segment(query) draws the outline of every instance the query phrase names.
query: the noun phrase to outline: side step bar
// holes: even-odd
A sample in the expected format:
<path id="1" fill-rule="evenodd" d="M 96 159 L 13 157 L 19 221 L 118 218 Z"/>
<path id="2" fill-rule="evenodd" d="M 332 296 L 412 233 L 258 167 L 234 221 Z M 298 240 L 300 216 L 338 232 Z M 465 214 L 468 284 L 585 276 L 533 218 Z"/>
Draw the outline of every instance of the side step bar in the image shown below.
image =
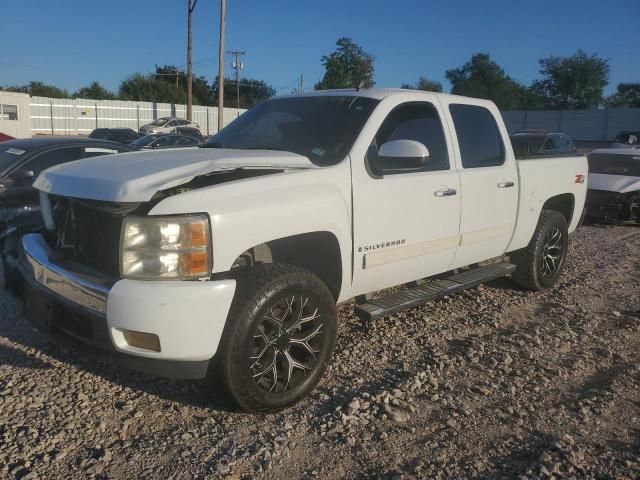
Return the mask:
<path id="1" fill-rule="evenodd" d="M 404 310 L 416 307 L 429 302 L 507 275 L 515 270 L 516 266 L 507 262 L 502 262 L 464 271 L 443 279 L 434 280 L 415 287 L 370 300 L 355 307 L 355 313 L 361 320 L 370 320 L 391 315 Z"/>

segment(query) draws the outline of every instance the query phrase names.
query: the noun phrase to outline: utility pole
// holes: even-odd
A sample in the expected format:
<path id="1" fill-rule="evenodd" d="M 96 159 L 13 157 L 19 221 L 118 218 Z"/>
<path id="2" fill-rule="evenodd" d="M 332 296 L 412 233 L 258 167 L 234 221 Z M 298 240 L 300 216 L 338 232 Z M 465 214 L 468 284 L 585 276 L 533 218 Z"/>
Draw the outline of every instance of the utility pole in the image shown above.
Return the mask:
<path id="1" fill-rule="evenodd" d="M 299 92 L 297 93 L 302 93 L 304 92 L 303 77 L 303 73 L 301 73 L 300 78 Z"/>
<path id="2" fill-rule="evenodd" d="M 187 59 L 188 70 L 187 79 L 187 110 L 186 115 L 188 120 L 192 120 L 192 49 L 192 14 L 198 0 L 187 0 L 188 4 L 188 36 Z"/>
<path id="3" fill-rule="evenodd" d="M 226 0 L 221 0 L 220 23 L 219 61 L 218 84 L 219 89 L 218 96 L 218 132 L 224 127 L 224 54 L 225 34 L 226 12 Z"/>
<path id="4" fill-rule="evenodd" d="M 241 108 L 240 107 L 240 103 L 239 98 L 240 98 L 239 91 L 239 70 L 244 68 L 244 64 L 238 59 L 247 52 L 243 51 L 233 50 L 227 52 L 235 57 L 234 62 L 233 60 L 232 66 L 235 71 L 235 75 L 237 95 L 237 109 Z"/>

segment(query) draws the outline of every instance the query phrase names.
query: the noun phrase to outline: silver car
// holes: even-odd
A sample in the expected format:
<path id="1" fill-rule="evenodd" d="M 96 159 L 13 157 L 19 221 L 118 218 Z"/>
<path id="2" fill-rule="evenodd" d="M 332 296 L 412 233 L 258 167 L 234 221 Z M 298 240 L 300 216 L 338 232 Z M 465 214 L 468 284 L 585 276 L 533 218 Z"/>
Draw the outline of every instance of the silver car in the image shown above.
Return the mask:
<path id="1" fill-rule="evenodd" d="M 199 129 L 199 125 L 195 122 L 176 117 L 161 117 L 151 123 L 141 126 L 139 130 L 139 134 L 145 135 L 155 133 L 169 133 L 177 127 L 187 127 Z"/>

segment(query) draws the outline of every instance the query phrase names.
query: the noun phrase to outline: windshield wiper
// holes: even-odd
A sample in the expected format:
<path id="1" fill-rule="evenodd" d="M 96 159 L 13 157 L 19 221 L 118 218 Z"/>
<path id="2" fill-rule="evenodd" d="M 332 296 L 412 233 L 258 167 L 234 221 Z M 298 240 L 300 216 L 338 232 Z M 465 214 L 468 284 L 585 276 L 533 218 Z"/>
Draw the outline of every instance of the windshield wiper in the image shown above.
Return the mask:
<path id="1" fill-rule="evenodd" d="M 248 150 L 257 150 L 276 151 L 287 151 L 285 150 L 275 148 L 259 146 L 252 146 L 248 147 L 245 147 L 241 149 Z"/>
<path id="2" fill-rule="evenodd" d="M 225 146 L 218 142 L 209 142 L 200 146 L 200 148 L 222 148 L 220 149 L 226 148 Z"/>

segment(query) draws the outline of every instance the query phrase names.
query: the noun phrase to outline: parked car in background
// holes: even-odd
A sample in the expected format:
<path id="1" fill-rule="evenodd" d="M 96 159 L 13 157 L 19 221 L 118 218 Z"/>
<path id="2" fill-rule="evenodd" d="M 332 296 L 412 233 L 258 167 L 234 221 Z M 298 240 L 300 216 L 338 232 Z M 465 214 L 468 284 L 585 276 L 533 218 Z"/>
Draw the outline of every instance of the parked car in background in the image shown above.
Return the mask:
<path id="1" fill-rule="evenodd" d="M 537 156 L 542 156 L 566 154 L 575 154 L 577 150 L 570 137 L 563 133 L 550 133 L 542 131 L 532 130 L 521 130 L 510 136 L 516 158 L 521 159 L 529 158 Z"/>
<path id="2" fill-rule="evenodd" d="M 589 171 L 588 191 L 586 202 L 587 216 L 597 218 L 606 221 L 633 221 L 640 222 L 640 150 L 632 148 L 616 148 L 595 150 L 588 155 Z"/>
<path id="3" fill-rule="evenodd" d="M 202 142 L 196 138 L 187 135 L 164 133 L 159 134 L 152 134 L 141 137 L 130 144 L 130 147 L 137 149 L 161 149 L 187 147 L 194 147 L 199 145 Z"/>
<path id="4" fill-rule="evenodd" d="M 136 133 L 132 128 L 96 128 L 90 133 L 89 138 L 113 141 L 124 144 L 128 144 L 137 139 L 140 138 L 140 134 Z"/>
<path id="5" fill-rule="evenodd" d="M 640 131 L 622 131 L 616 136 L 614 141 L 611 146 L 611 148 L 622 148 L 626 149 L 631 148 L 640 149 Z"/>
<path id="6" fill-rule="evenodd" d="M 198 139 L 200 142 L 204 142 L 205 138 L 202 134 L 199 129 L 192 127 L 177 127 L 172 129 L 170 133 L 174 133 L 178 134 L 185 135 Z"/>
<path id="7" fill-rule="evenodd" d="M 0 142 L 9 141 L 7 140 L 12 140 L 15 138 L 13 137 L 0 132 Z"/>
<path id="8" fill-rule="evenodd" d="M 165 132 L 168 133 L 176 127 L 189 127 L 199 129 L 199 125 L 195 122 L 175 117 L 162 117 L 139 128 L 139 134 L 145 135 L 153 133 L 161 133 Z"/>
<path id="9" fill-rule="evenodd" d="M 17 259 L 19 238 L 24 234 L 39 231 L 43 226 L 40 209 L 39 193 L 32 185 L 37 176 L 44 170 L 53 166 L 76 160 L 103 155 L 132 151 L 130 147 L 115 142 L 79 137 L 37 137 L 26 139 L 16 139 L 0 143 L 0 249 L 5 275 L 10 277 Z"/>

